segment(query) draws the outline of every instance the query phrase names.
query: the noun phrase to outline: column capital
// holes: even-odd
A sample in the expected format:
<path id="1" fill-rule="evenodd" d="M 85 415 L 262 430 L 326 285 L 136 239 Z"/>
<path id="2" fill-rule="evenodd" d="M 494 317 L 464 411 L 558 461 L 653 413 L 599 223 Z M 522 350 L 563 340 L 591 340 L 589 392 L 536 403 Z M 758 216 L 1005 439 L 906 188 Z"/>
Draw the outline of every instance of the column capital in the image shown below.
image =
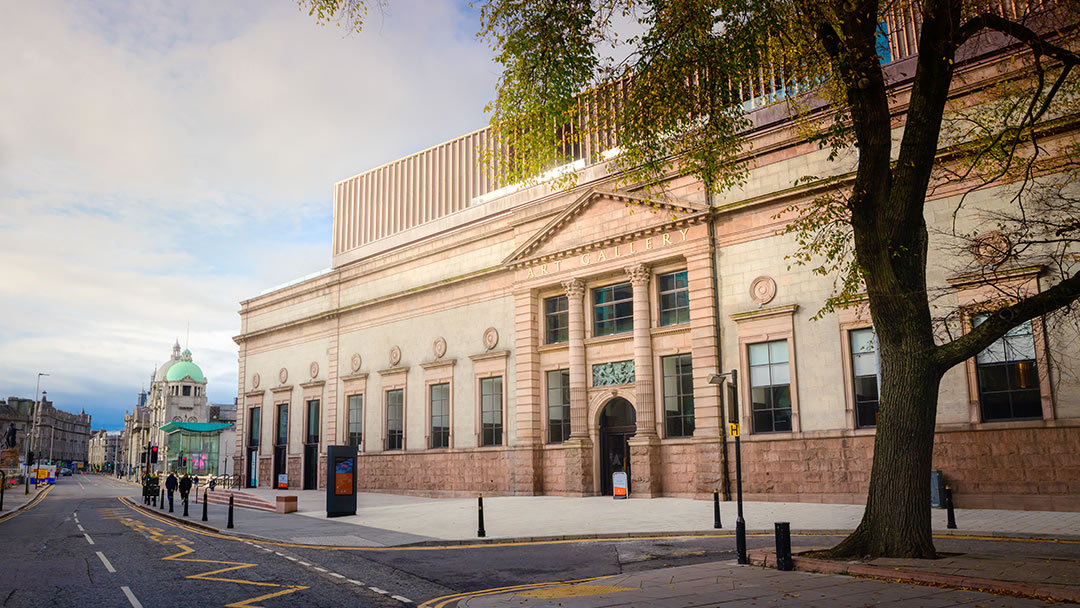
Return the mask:
<path id="1" fill-rule="evenodd" d="M 573 298 L 579 298 L 584 294 L 585 286 L 584 282 L 581 279 L 575 278 L 566 281 L 562 281 L 561 284 L 565 291 L 567 296 Z"/>
<path id="2" fill-rule="evenodd" d="M 636 265 L 628 267 L 624 269 L 633 286 L 647 286 L 651 277 L 651 272 L 650 267 L 644 264 L 636 264 Z"/>

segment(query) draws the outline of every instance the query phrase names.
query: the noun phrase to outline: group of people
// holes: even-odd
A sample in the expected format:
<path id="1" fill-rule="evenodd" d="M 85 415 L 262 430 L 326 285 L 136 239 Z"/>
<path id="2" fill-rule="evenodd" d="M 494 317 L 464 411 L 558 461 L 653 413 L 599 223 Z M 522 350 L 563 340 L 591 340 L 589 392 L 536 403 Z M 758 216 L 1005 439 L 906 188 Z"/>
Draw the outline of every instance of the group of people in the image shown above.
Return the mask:
<path id="1" fill-rule="evenodd" d="M 173 504 L 173 495 L 175 491 L 179 490 L 181 502 L 188 502 L 188 497 L 193 485 L 197 485 L 198 481 L 198 477 L 192 477 L 185 473 L 179 480 L 174 472 L 170 472 L 165 482 L 165 486 L 168 496 L 170 511 L 172 510 Z"/>

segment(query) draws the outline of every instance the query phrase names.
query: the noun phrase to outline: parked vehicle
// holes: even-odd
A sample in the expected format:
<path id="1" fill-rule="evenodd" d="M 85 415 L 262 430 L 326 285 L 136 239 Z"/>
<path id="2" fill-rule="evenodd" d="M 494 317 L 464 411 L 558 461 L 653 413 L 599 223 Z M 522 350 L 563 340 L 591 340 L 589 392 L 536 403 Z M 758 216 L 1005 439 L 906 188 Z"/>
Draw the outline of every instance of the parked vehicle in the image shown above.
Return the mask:
<path id="1" fill-rule="evenodd" d="M 61 471 L 62 476 L 72 476 L 72 472 L 71 469 L 67 468 L 62 468 Z"/>

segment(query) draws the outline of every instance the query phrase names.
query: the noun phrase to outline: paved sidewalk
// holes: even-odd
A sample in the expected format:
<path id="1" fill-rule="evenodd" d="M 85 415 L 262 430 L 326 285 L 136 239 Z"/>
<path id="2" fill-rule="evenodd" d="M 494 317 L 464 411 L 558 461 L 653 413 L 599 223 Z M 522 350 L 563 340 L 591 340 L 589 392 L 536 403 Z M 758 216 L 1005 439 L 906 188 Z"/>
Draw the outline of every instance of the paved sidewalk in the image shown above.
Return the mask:
<path id="1" fill-rule="evenodd" d="M 25 490 L 25 486 L 21 484 L 5 489 L 3 500 L 3 509 L 0 513 L 0 517 L 7 515 L 16 511 L 23 507 L 37 497 L 38 493 L 45 490 L 49 486 L 46 484 L 41 484 L 37 489 L 31 484 L 29 494 L 24 494 Z"/>
<path id="2" fill-rule="evenodd" d="M 503 496 L 484 498 L 485 528 L 489 539 L 607 536 L 680 532 L 714 532 L 712 501 L 675 498 L 613 500 L 609 497 Z M 426 498 L 388 494 L 359 493 L 357 515 L 335 518 L 334 522 L 352 524 L 441 540 L 468 540 L 477 538 L 477 500 L 473 498 Z M 947 530 L 945 510 L 935 509 L 932 513 L 935 533 L 1005 536 L 1047 535 L 1057 538 L 1080 538 L 1080 513 L 994 510 L 955 510 L 959 530 Z M 772 533 L 774 521 L 788 521 L 793 532 L 818 531 L 849 531 L 855 528 L 862 516 L 864 506 L 804 503 L 744 502 L 744 514 L 748 530 Z M 325 491 L 280 491 L 256 489 L 245 491 L 271 501 L 280 494 L 298 496 L 298 515 L 325 521 Z M 722 520 L 725 531 L 734 530 L 736 507 L 735 502 L 721 502 Z"/>
<path id="3" fill-rule="evenodd" d="M 542 607 L 587 608 L 647 606 L 676 607 L 764 605 L 781 605 L 791 607 L 849 608 L 869 606 L 916 606 L 931 608 L 955 606 L 1010 607 L 1046 606 L 1041 600 L 994 595 L 975 591 L 942 588 L 844 576 L 779 571 L 750 566 L 741 566 L 729 561 L 646 571 L 619 575 L 571 585 L 528 586 L 487 595 L 462 594 L 428 602 L 424 606 L 466 606 L 470 608 L 513 608 Z"/>

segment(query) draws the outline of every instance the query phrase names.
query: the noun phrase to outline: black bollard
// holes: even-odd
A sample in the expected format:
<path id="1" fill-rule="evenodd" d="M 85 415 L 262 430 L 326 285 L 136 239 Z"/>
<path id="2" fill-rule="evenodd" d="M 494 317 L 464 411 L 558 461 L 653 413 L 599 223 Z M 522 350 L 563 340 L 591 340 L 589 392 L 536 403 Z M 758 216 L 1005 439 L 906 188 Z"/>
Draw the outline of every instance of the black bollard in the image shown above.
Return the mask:
<path id="1" fill-rule="evenodd" d="M 166 496 L 166 491 L 162 489 L 160 497 L 160 510 L 164 510 L 165 506 Z"/>
<path id="2" fill-rule="evenodd" d="M 170 495 L 168 496 L 169 500 L 169 512 L 172 513 L 173 511 L 173 497 L 174 496 Z M 163 494 L 163 498 L 162 499 L 164 503 L 165 498 Z"/>
<path id="3" fill-rule="evenodd" d="M 956 523 L 953 503 L 951 487 L 947 484 L 945 487 L 944 499 L 947 512 L 947 529 L 957 529 L 957 525 Z"/>
<path id="4" fill-rule="evenodd" d="M 794 569 L 791 551 L 790 530 L 790 526 L 789 522 L 777 522 L 774 524 L 775 528 L 776 558 L 777 569 L 781 571 L 791 571 Z"/>
<path id="5" fill-rule="evenodd" d="M 0 471 L 0 476 L 2 476 L 2 481 L 0 481 L 0 511 L 4 510 L 3 509 L 3 503 L 4 489 L 7 485 L 6 480 L 6 472 Z"/>
<path id="6" fill-rule="evenodd" d="M 204 490 L 204 492 L 203 510 L 202 517 L 202 521 L 208 521 L 207 506 L 207 498 Z"/>
<path id="7" fill-rule="evenodd" d="M 234 497 L 231 493 L 230 495 L 229 502 L 228 515 L 227 528 L 230 529 L 234 528 L 233 521 Z"/>
<path id="8" fill-rule="evenodd" d="M 714 522 L 713 524 L 714 528 L 718 529 L 722 528 L 721 517 L 720 505 L 719 500 L 719 494 L 718 490 L 714 489 L 714 499 L 713 503 L 714 509 Z"/>
<path id="9" fill-rule="evenodd" d="M 189 516 L 188 501 L 186 498 L 183 501 L 183 508 L 184 506 L 183 514 L 184 518 Z"/>
<path id="10" fill-rule="evenodd" d="M 478 529 L 477 534 L 480 539 L 486 537 L 486 533 L 485 529 L 484 520 L 483 503 L 482 494 L 478 496 Z"/>

